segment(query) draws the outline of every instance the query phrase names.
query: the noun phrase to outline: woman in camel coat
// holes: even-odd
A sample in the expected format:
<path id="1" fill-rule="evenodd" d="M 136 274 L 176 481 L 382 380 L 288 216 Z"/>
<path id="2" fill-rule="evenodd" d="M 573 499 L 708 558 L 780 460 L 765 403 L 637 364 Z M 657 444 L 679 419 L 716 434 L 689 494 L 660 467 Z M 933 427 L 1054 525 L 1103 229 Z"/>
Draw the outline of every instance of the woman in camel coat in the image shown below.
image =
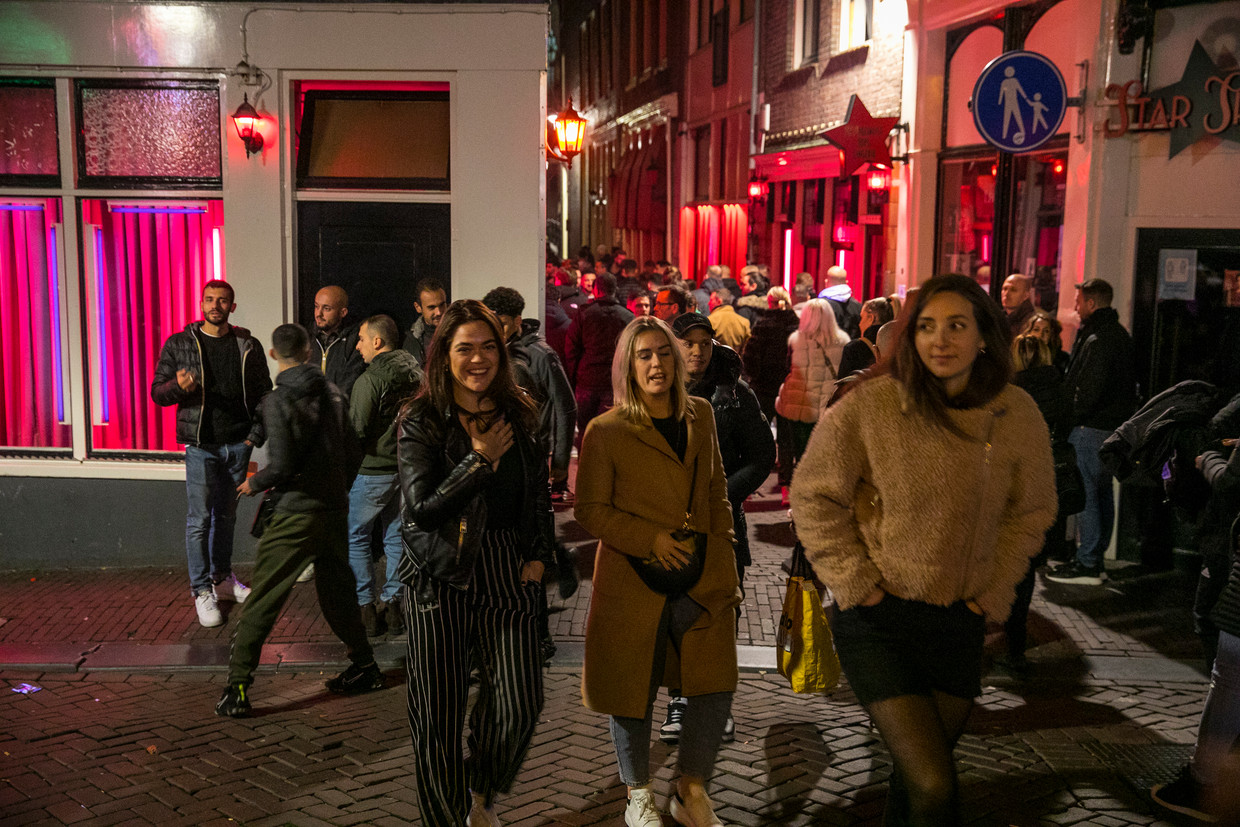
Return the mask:
<path id="1" fill-rule="evenodd" d="M 590 423 L 583 440 L 577 480 L 575 517 L 599 541 L 585 644 L 583 695 L 586 707 L 609 715 L 622 778 L 631 791 L 625 822 L 632 826 L 661 824 L 650 789 L 649 748 L 652 707 L 659 686 L 676 688 L 688 699 L 679 752 L 680 779 L 670 810 L 680 824 L 705 827 L 718 823 L 705 792 L 737 683 L 734 609 L 741 601 L 732 546 L 732 521 L 712 409 L 707 401 L 686 395 L 684 360 L 669 328 L 655 317 L 639 317 L 629 324 L 618 342 L 612 373 L 616 406 Z M 649 589 L 629 562 L 653 557 L 668 567 L 677 569 L 691 543 L 674 540 L 670 534 L 684 525 L 688 510 L 693 530 L 708 534 L 705 568 L 699 581 L 684 595 L 670 597 Z"/>

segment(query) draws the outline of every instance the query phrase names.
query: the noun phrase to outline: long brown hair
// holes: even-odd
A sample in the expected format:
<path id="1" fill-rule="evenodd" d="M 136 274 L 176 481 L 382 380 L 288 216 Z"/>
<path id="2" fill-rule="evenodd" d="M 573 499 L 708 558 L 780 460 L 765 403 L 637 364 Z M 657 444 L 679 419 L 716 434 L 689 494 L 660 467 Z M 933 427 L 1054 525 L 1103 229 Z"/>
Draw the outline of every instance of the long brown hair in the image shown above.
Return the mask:
<path id="1" fill-rule="evenodd" d="M 425 378 L 416 396 L 407 403 L 401 415 L 406 415 L 412 404 L 423 401 L 448 421 L 456 407 L 453 390 L 454 380 L 449 362 L 451 343 L 458 329 L 467 323 L 482 322 L 487 325 L 497 345 L 498 366 L 496 376 L 482 396 L 494 402 L 497 411 L 510 419 L 516 419 L 527 435 L 534 436 L 537 432 L 537 412 L 531 397 L 515 383 L 510 358 L 505 345 L 501 325 L 494 313 L 481 302 L 473 299 L 462 299 L 449 305 L 435 330 L 423 368 Z"/>

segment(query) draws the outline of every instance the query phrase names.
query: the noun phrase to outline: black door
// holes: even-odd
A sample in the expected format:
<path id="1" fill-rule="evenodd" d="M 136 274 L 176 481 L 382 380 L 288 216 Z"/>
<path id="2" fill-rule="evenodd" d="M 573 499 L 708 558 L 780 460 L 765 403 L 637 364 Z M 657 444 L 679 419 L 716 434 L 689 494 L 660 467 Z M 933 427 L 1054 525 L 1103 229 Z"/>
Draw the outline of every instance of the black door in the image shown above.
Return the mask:
<path id="1" fill-rule="evenodd" d="M 446 204 L 298 202 L 298 278 L 297 321 L 313 331 L 314 296 L 323 285 L 343 286 L 350 298 L 349 320 L 354 323 L 380 312 L 394 317 L 403 332 L 416 320 L 414 285 L 425 276 L 441 280 L 451 300 L 450 271 L 450 207 Z"/>

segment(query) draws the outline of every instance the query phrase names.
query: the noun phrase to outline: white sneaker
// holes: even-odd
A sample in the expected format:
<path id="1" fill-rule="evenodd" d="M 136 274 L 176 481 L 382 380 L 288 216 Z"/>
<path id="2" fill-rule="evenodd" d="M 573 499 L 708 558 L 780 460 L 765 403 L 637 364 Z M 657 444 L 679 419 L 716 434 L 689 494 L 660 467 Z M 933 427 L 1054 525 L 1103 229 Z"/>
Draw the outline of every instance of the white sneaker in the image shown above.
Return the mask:
<path id="1" fill-rule="evenodd" d="M 681 798 L 679 793 L 674 794 L 671 801 L 670 812 L 676 823 L 685 827 L 723 827 L 723 823 L 718 819 L 713 810 L 713 803 L 704 792 L 699 795 L 693 796 L 687 801 Z"/>
<path id="2" fill-rule="evenodd" d="M 214 588 L 217 600 L 227 600 L 243 604 L 251 593 L 251 589 L 236 579 L 235 574 L 230 574 L 226 579 L 216 584 Z"/>
<path id="3" fill-rule="evenodd" d="M 657 807 L 652 790 L 648 786 L 631 789 L 625 812 L 625 824 L 629 827 L 662 827 L 663 823 L 662 817 Z"/>
<path id="4" fill-rule="evenodd" d="M 314 578 L 315 572 L 315 568 L 314 563 L 310 563 L 301 573 L 296 579 L 296 583 L 304 583 L 309 581 Z"/>
<path id="5" fill-rule="evenodd" d="M 219 609 L 217 599 L 212 590 L 208 589 L 201 589 L 196 598 L 196 609 L 199 621 L 202 626 L 209 628 L 219 626 L 225 622 Z"/>
<path id="6" fill-rule="evenodd" d="M 468 827 L 503 827 L 496 814 L 493 806 L 487 807 L 483 796 L 471 791 L 473 802 L 467 821 Z"/>

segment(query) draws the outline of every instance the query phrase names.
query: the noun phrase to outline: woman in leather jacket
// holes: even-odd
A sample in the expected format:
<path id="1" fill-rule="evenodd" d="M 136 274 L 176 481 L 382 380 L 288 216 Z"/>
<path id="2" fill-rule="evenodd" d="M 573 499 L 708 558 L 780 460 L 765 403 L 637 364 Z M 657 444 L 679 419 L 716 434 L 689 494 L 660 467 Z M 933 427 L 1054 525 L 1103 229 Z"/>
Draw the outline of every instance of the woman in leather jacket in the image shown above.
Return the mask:
<path id="1" fill-rule="evenodd" d="M 408 709 L 413 738 L 422 823 L 439 825 L 494 824 L 493 795 L 509 790 L 526 753 L 543 704 L 542 664 L 537 626 L 544 567 L 551 559 L 553 531 L 548 481 L 548 457 L 537 439 L 537 416 L 532 400 L 513 380 L 499 321 L 481 302 L 463 299 L 448 307 L 431 343 L 422 390 L 403 408 L 398 426 L 398 469 L 403 498 L 402 533 L 404 548 L 399 574 L 409 591 L 403 603 L 408 634 Z M 470 759 L 464 759 L 461 743 L 470 672 L 476 666 L 482 683 L 470 717 Z"/>

